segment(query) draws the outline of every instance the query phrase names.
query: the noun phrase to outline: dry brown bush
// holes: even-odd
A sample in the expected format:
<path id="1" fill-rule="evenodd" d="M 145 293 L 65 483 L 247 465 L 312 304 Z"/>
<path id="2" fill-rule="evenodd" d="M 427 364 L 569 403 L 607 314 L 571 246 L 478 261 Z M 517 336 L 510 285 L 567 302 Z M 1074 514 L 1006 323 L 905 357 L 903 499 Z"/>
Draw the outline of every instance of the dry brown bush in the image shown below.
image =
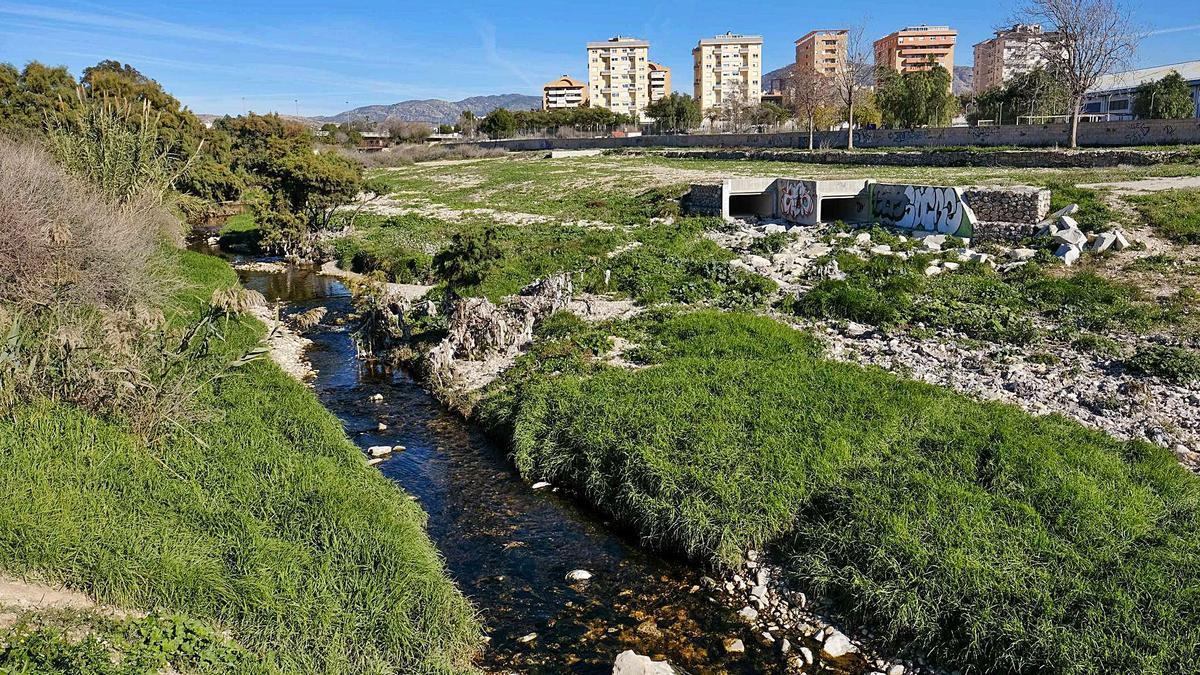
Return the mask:
<path id="1" fill-rule="evenodd" d="M 90 305 L 109 310 L 132 311 L 138 306 L 161 299 L 165 281 L 155 275 L 152 257 L 165 230 L 177 229 L 176 221 L 160 209 L 136 203 L 118 207 L 105 201 L 94 191 L 59 167 L 48 154 L 33 146 L 0 140 L 0 300 L 23 307 L 62 303 Z"/>

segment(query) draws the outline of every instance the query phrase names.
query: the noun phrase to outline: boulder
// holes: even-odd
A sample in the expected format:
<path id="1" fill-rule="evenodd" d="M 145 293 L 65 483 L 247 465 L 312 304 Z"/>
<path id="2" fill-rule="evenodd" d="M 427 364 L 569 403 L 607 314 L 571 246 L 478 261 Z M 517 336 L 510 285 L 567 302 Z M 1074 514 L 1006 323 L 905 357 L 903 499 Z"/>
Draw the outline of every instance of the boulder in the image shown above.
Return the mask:
<path id="1" fill-rule="evenodd" d="M 381 445 L 379 446 L 371 446 L 368 450 L 368 452 L 371 456 L 376 458 L 385 456 L 391 454 L 393 450 L 392 446 Z"/>
<path id="2" fill-rule="evenodd" d="M 753 269 L 763 269 L 770 268 L 772 264 L 771 261 L 764 257 L 756 255 L 748 255 L 746 261 Z"/>
<path id="3" fill-rule="evenodd" d="M 619 654 L 614 663 L 612 675 L 674 675 L 678 672 L 666 661 L 653 661 L 650 657 L 638 654 L 632 650 L 628 650 Z"/>
<path id="4" fill-rule="evenodd" d="M 941 273 L 943 271 L 942 268 L 936 265 L 930 265 L 924 269 L 924 274 L 927 276 L 934 276 Z"/>
<path id="5" fill-rule="evenodd" d="M 1080 258 L 1081 253 L 1081 249 L 1075 246 L 1068 244 L 1064 244 L 1059 247 L 1055 254 L 1065 265 L 1070 266 Z"/>
<path id="6" fill-rule="evenodd" d="M 868 232 L 863 232 L 856 235 L 855 238 L 856 243 L 863 245 L 870 243 L 871 237 Z"/>
<path id="7" fill-rule="evenodd" d="M 1027 261 L 1032 259 L 1036 256 L 1037 252 L 1035 249 L 1025 248 L 1018 248 L 1010 250 L 1008 255 L 1010 259 L 1018 261 Z"/>
<path id="8" fill-rule="evenodd" d="M 723 641 L 723 646 L 726 652 L 732 654 L 740 654 L 745 652 L 745 646 L 741 639 L 733 638 L 728 638 Z"/>
<path id="9" fill-rule="evenodd" d="M 940 251 L 947 241 L 947 235 L 936 234 L 927 236 L 921 239 L 921 244 L 926 250 L 933 251 Z"/>

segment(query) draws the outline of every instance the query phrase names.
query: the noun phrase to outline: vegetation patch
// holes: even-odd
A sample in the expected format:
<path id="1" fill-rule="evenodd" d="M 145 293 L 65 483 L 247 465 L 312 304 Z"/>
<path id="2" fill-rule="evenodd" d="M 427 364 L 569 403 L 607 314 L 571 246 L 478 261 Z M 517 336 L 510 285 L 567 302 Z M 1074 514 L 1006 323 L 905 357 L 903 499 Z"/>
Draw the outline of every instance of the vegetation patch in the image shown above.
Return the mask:
<path id="1" fill-rule="evenodd" d="M 1188 384 L 1200 380 L 1200 353 L 1185 348 L 1162 345 L 1151 345 L 1138 350 L 1126 363 L 1133 371 L 1147 375 L 1160 377 L 1179 384 Z"/>
<path id="2" fill-rule="evenodd" d="M 1176 244 L 1200 244 L 1200 189 L 1176 189 L 1141 195 L 1131 196 L 1126 198 L 1158 233 Z"/>
<path id="3" fill-rule="evenodd" d="M 925 655 L 989 672 L 1090 672 L 1098 662 L 1122 672 L 1187 670 L 1196 659 L 1200 636 L 1195 589 L 1200 583 L 1200 484 L 1165 451 L 1140 442 L 1121 442 L 1056 416 L 1035 417 L 1007 405 L 977 402 L 942 388 L 904 380 L 881 371 L 822 359 L 814 339 L 762 317 L 706 311 L 679 315 L 657 313 L 625 324 L 576 330 L 567 325 L 490 389 L 478 412 L 492 428 L 511 437 L 514 460 L 524 477 L 567 487 L 656 546 L 716 562 L 736 563 L 747 549 L 773 546 L 797 581 L 839 600 L 851 616 Z M 597 363 L 586 331 L 624 336 L 641 346 L 634 356 L 647 367 L 630 371 Z"/>

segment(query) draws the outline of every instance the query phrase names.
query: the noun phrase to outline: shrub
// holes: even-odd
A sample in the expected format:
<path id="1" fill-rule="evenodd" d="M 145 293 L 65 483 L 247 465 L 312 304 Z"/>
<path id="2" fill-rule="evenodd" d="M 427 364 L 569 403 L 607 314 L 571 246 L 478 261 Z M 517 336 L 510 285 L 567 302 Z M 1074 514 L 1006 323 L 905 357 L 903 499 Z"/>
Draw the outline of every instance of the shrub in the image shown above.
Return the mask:
<path id="1" fill-rule="evenodd" d="M 1152 345 L 1140 349 L 1125 362 L 1133 371 L 1146 375 L 1160 377 L 1179 384 L 1187 384 L 1200 380 L 1200 353 L 1185 348 L 1162 345 Z"/>
<path id="2" fill-rule="evenodd" d="M 769 256 L 781 252 L 791 240 L 788 234 L 780 232 L 776 232 L 754 240 L 749 247 L 750 252 L 758 255 Z"/>

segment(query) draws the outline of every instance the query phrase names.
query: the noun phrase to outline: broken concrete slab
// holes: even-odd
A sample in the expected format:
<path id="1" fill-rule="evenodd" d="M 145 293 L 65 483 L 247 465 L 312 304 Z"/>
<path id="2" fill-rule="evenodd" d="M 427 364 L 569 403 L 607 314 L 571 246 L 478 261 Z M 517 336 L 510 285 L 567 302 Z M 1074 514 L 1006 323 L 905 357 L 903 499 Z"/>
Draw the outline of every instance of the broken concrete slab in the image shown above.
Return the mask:
<path id="1" fill-rule="evenodd" d="M 1062 244 L 1056 252 L 1055 255 L 1062 260 L 1065 265 L 1070 266 L 1080 258 L 1081 254 L 1081 249 L 1071 244 Z"/>

